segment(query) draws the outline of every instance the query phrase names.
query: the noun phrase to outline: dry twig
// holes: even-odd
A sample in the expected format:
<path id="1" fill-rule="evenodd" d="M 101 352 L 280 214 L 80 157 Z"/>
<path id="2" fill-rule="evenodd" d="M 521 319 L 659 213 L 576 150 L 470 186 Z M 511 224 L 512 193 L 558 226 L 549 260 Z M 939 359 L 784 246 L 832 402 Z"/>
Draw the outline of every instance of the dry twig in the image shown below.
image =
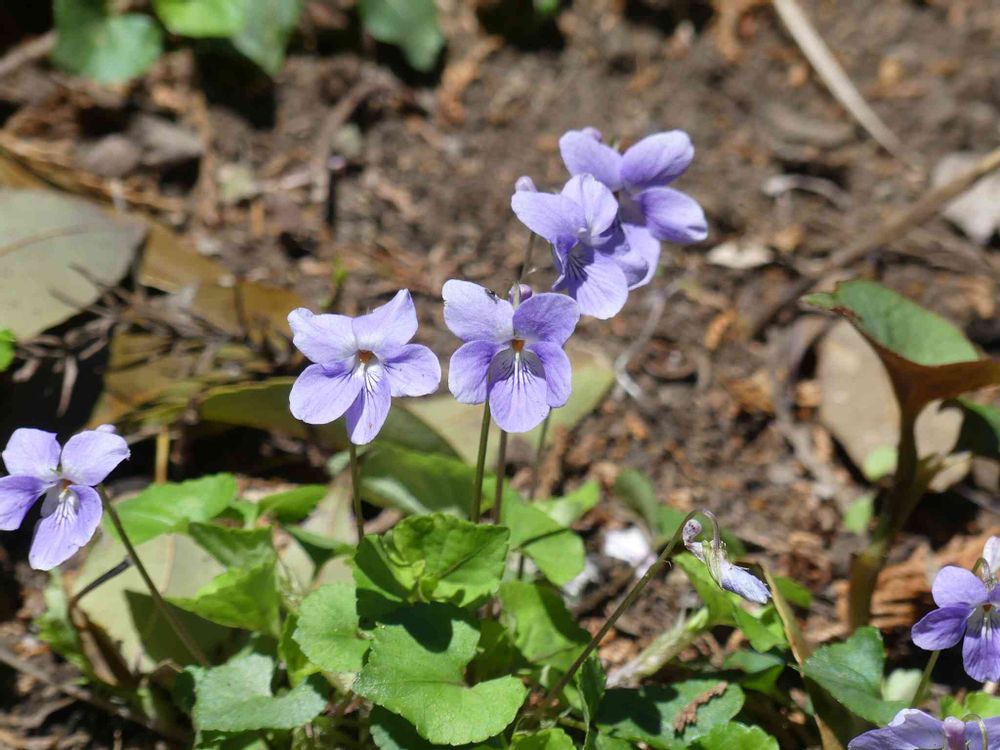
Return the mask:
<path id="1" fill-rule="evenodd" d="M 845 72 L 801 8 L 795 0 L 772 0 L 776 11 L 800 49 L 834 96 L 876 141 L 892 155 L 902 158 L 902 145 L 897 137 L 870 107 Z"/>
<path id="2" fill-rule="evenodd" d="M 828 276 L 846 267 L 867 254 L 905 235 L 911 230 L 932 218 L 950 201 L 966 191 L 977 181 L 1000 167 L 1000 148 L 997 148 L 974 165 L 948 182 L 929 191 L 903 211 L 884 223 L 874 232 L 863 234 L 841 251 L 833 255 L 815 271 L 792 284 L 778 300 L 772 304 L 762 306 L 757 316 L 748 321 L 747 328 L 751 335 L 756 336 L 768 325 L 781 310 L 793 303 Z"/>

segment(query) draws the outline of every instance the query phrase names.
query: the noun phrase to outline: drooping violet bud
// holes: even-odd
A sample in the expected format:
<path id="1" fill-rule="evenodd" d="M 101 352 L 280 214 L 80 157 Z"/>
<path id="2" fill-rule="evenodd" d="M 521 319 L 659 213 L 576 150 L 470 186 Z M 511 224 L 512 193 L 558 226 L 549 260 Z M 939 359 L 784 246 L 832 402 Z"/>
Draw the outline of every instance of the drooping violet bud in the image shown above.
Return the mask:
<path id="1" fill-rule="evenodd" d="M 682 529 L 682 541 L 689 552 L 706 565 L 712 577 L 720 587 L 752 602 L 765 605 L 770 599 L 770 592 L 766 584 L 761 581 L 746 569 L 732 564 L 728 559 L 724 543 L 714 538 L 710 541 L 698 541 L 697 537 L 702 533 L 702 526 L 696 519 L 690 519 Z"/>
<path id="2" fill-rule="evenodd" d="M 538 192 L 537 187 L 530 176 L 523 175 L 517 178 L 515 182 L 515 191 L 520 192 Z"/>

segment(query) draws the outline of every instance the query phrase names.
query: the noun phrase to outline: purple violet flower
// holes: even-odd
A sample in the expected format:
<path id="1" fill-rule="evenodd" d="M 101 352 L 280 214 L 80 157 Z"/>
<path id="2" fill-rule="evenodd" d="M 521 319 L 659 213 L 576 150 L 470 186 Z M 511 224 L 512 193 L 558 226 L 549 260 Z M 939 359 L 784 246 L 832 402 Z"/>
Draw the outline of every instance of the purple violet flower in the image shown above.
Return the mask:
<path id="1" fill-rule="evenodd" d="M 619 216 L 627 244 L 646 261 L 647 272 L 632 288 L 649 283 L 656 270 L 660 254 L 660 240 L 686 244 L 702 241 L 707 235 L 707 225 L 703 210 L 697 202 L 685 193 L 665 186 L 683 174 L 693 160 L 694 149 L 686 132 L 676 130 L 657 133 L 642 139 L 622 153 L 602 142 L 601 134 L 593 128 L 567 131 L 559 141 L 561 155 L 568 170 L 573 175 L 590 174 L 617 194 L 620 206 Z"/>
<path id="2" fill-rule="evenodd" d="M 448 280 L 443 288 L 445 322 L 450 330 L 465 342 L 451 357 L 448 386 L 458 402 L 476 404 L 489 400 L 492 417 L 499 427 L 508 432 L 525 432 L 539 425 L 551 409 L 565 404 L 571 392 L 571 364 L 562 347 L 575 328 L 580 314 L 576 302 L 564 295 L 549 293 L 535 294 L 526 299 L 516 308 L 484 287 L 467 281 Z"/>
<path id="3" fill-rule="evenodd" d="M 965 670 L 970 677 L 981 682 L 1000 680 L 1000 587 L 995 576 L 1000 565 L 997 537 L 993 537 L 985 544 L 984 557 L 983 580 L 967 569 L 954 566 L 945 566 L 939 571 L 932 585 L 932 596 L 938 608 L 927 614 L 912 627 L 912 638 L 915 645 L 926 650 L 942 650 L 953 646 L 963 639 L 963 657 Z"/>
<path id="4" fill-rule="evenodd" d="M 697 520 L 691 519 L 685 525 L 682 532 L 682 540 L 689 552 L 706 565 L 712 577 L 722 589 L 736 594 L 749 601 L 760 604 L 766 604 L 771 598 L 767 585 L 754 576 L 747 569 L 731 564 L 727 558 L 725 545 L 721 540 L 697 541 L 697 537 L 702 533 L 702 526 Z"/>
<path id="5" fill-rule="evenodd" d="M 847 750 L 984 750 L 982 732 L 986 732 L 986 750 L 997 750 L 1000 746 L 1000 717 L 988 719 L 981 723 L 977 721 L 964 722 L 954 717 L 939 720 L 918 709 L 907 708 L 900 711 L 887 727 L 866 732 L 852 740 Z"/>
<path id="6" fill-rule="evenodd" d="M 436 356 L 426 346 L 408 343 L 416 333 L 417 317 L 409 291 L 401 290 L 387 303 L 366 314 L 353 319 L 345 315 L 325 314 L 316 315 L 304 308 L 293 310 L 288 317 L 295 345 L 312 363 L 297 377 L 290 394 L 290 410 L 296 418 L 310 424 L 327 424 L 345 415 L 349 439 L 355 444 L 365 444 L 375 438 L 386 420 L 392 397 L 426 395 L 436 390 L 441 378 L 440 365 Z"/>
<path id="7" fill-rule="evenodd" d="M 68 559 L 92 539 L 102 516 L 102 501 L 95 489 L 120 462 L 129 457 L 130 451 L 124 439 L 115 433 L 113 427 L 106 425 L 73 435 L 61 449 L 54 433 L 28 428 L 15 430 L 1 456 L 10 475 L 0 478 L 0 530 L 14 530 L 20 526 L 32 505 L 44 495 L 40 519 L 36 526 L 29 554 L 29 564 L 35 569 L 50 570 Z"/>
<path id="8" fill-rule="evenodd" d="M 630 248 L 621 227 L 617 221 L 618 203 L 610 190 L 591 175 L 579 175 L 570 179 L 559 194 L 538 192 L 524 186 L 523 178 L 517 182 L 520 188 L 512 195 L 511 206 L 520 221 L 551 244 L 555 263 L 559 276 L 552 288 L 557 291 L 564 290 L 577 301 L 581 313 L 603 319 L 611 318 L 620 311 L 626 302 L 629 290 L 648 274 L 648 267 L 641 255 Z"/>

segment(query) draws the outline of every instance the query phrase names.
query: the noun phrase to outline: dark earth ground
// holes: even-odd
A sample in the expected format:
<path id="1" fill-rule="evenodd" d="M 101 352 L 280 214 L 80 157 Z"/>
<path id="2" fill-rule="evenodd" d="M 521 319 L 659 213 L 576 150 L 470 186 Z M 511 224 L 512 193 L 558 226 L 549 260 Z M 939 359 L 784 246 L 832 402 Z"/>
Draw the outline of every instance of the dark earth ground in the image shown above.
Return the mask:
<path id="1" fill-rule="evenodd" d="M 338 11 L 310 12 L 285 69 L 272 84 L 226 61 L 175 51 L 134 88 L 108 94 L 33 62 L 0 81 L 0 108 L 9 140 L 76 152 L 125 127 L 141 111 L 165 115 L 212 139 L 200 158 L 168 168 L 136 168 L 126 176 L 169 211 L 159 214 L 240 277 L 294 288 L 315 304 L 354 314 L 407 285 L 424 319 L 417 338 L 443 355 L 455 347 L 441 320 L 439 291 L 444 279 L 460 276 L 498 288 L 517 272 L 528 234 L 508 209 L 515 177 L 529 173 L 542 188 L 554 188 L 565 178 L 555 143 L 565 129 L 591 125 L 628 143 L 659 128 L 689 131 L 698 150 L 693 166 L 677 185 L 703 203 L 711 234 L 701 247 L 666 249 L 663 272 L 610 323 L 586 319 L 577 335 L 615 360 L 651 325 L 626 365 L 639 399 L 619 387 L 569 434 L 557 434 L 544 472 L 556 491 L 594 475 L 609 487 L 621 466 L 642 469 L 654 479 L 660 501 L 685 510 L 706 506 L 750 546 L 751 556 L 806 584 L 817 598 L 806 631 L 818 641 L 841 634 L 837 588 L 861 539 L 841 529 L 841 513 L 868 485 L 818 420 L 814 354 L 786 354 L 812 334 L 801 309 L 784 313 L 758 340 L 746 336 L 739 323 L 782 293 L 797 273 L 875 227 L 927 190 L 931 167 L 952 151 L 987 151 L 997 143 L 999 14 L 991 2 L 803 1 L 803 6 L 864 96 L 905 145 L 904 160 L 880 149 L 833 100 L 766 3 L 575 0 L 552 25 L 516 27 L 501 7 L 450 0 L 439 5 L 449 48 L 440 70 L 424 78 L 407 71 L 393 51 L 358 41 Z M 1000 351 L 996 306 L 997 244 L 979 247 L 939 218 L 846 269 L 844 276 L 870 275 L 956 322 L 988 353 Z M 0 668 L 0 747 L 151 747 L 152 738 L 115 719 L 66 701 L 30 677 Z M 904 566 L 927 546 L 965 555 L 998 520 L 995 488 L 968 478 L 944 494 L 928 496 L 896 547 L 892 560 Z M 45 578 L 26 569 L 26 535 L 5 535 L 0 555 L 0 634 L 59 680 L 72 678 L 73 669 L 46 656 L 29 632 Z M 622 664 L 673 621 L 681 592 L 672 580 L 649 592 L 603 651 L 608 662 Z M 255 475 L 255 452 L 273 439 L 239 433 L 244 465 L 233 465 L 232 450 L 189 452 L 171 467 L 172 479 L 225 469 Z M 706 250 L 731 239 L 763 244 L 775 250 L 773 262 L 745 271 L 707 263 Z M 9 385 L 3 435 L 18 425 L 20 388 L 45 409 L 58 393 L 61 379 L 42 368 L 28 384 Z M 632 523 L 631 512 L 610 495 L 581 524 L 596 554 L 602 529 Z M 271 185 L 234 204 L 220 196 L 235 179 L 212 177 L 224 164 L 240 164 Z M 300 179 L 326 153 L 341 157 L 329 202 Z M 616 598 L 616 563 L 601 558 L 605 578 L 584 621 L 593 626 Z M 885 631 L 892 665 L 920 664 L 899 621 Z M 815 178 L 825 195 L 802 189 L 771 196 L 764 189 L 778 175 Z M 94 398 L 81 390 L 56 428 L 70 431 L 86 420 Z M 516 482 L 527 482 L 531 450 L 515 443 L 508 461 Z M 962 685 L 956 654 L 943 656 L 936 679 Z M 925 582 L 899 595 L 913 612 L 930 603 Z M 152 451 L 139 449 L 129 471 L 150 476 Z M 548 259 L 530 280 L 540 287 L 552 281 Z M 315 468 L 290 466 L 284 478 L 315 475 Z M 24 32 L 44 32 L 44 19 L 28 19 Z M 791 372 L 791 385 L 774 387 L 775 377 Z M 707 638 L 697 649 L 720 649 Z M 322 135 L 332 118 L 334 138 Z"/>

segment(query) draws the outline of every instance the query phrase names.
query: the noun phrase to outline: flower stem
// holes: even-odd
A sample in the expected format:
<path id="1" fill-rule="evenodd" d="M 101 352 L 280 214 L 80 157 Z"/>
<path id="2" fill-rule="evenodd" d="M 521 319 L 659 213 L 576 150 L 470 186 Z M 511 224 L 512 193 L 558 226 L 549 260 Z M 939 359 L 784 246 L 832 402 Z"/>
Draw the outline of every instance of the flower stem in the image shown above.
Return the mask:
<path id="1" fill-rule="evenodd" d="M 851 632 L 867 624 L 870 620 L 872 597 L 879 574 L 883 567 L 896 536 L 905 524 L 925 488 L 924 482 L 919 481 L 918 458 L 915 437 L 915 414 L 908 414 L 904 407 L 897 453 L 897 465 L 892 486 L 886 495 L 882 510 L 868 547 L 852 561 L 849 578 L 848 611 L 849 628 Z"/>
<path id="2" fill-rule="evenodd" d="M 365 535 L 364 524 L 364 519 L 362 511 L 360 488 L 360 470 L 356 447 L 354 443 L 350 441 L 349 446 L 350 465 L 352 489 L 353 508 L 355 519 L 357 534 L 357 540 L 359 544 Z"/>
<path id="3" fill-rule="evenodd" d="M 538 708 L 544 708 L 568 685 L 578 670 L 620 618 L 631 606 L 648 583 L 659 571 L 670 556 L 681 537 L 685 524 L 701 511 L 692 511 L 684 518 L 663 550 L 625 597 L 597 633 L 593 636 L 588 644 L 561 679 L 548 691 Z"/>
<path id="4" fill-rule="evenodd" d="M 486 455 L 491 417 L 488 399 L 484 405 L 483 417 L 479 445 L 473 491 L 473 501 L 470 518 L 475 523 L 479 523 L 481 516 L 483 481 L 485 470 Z"/>
<path id="5" fill-rule="evenodd" d="M 502 523 L 502 507 L 504 483 L 506 468 L 506 452 L 508 437 L 508 432 L 501 430 L 499 440 L 496 473 L 496 480 L 493 511 L 493 516 L 497 524 Z"/>
<path id="6" fill-rule="evenodd" d="M 532 479 L 528 497 L 529 500 L 534 500 L 537 492 L 540 479 L 541 465 L 544 454 L 545 443 L 552 413 L 550 409 L 542 424 L 536 449 L 532 472 Z"/>
<path id="7" fill-rule="evenodd" d="M 937 662 L 940 652 L 941 651 L 935 650 L 931 654 L 922 674 L 920 682 L 914 694 L 911 704 L 914 707 L 918 706 L 923 702 L 930 684 L 932 672 Z"/>
<path id="8" fill-rule="evenodd" d="M 177 618 L 161 595 L 133 546 L 113 505 L 102 488 L 97 490 L 102 500 L 102 504 L 131 560 L 145 583 L 156 606 L 185 647 L 201 666 L 208 666 L 209 662 L 204 653 Z"/>

